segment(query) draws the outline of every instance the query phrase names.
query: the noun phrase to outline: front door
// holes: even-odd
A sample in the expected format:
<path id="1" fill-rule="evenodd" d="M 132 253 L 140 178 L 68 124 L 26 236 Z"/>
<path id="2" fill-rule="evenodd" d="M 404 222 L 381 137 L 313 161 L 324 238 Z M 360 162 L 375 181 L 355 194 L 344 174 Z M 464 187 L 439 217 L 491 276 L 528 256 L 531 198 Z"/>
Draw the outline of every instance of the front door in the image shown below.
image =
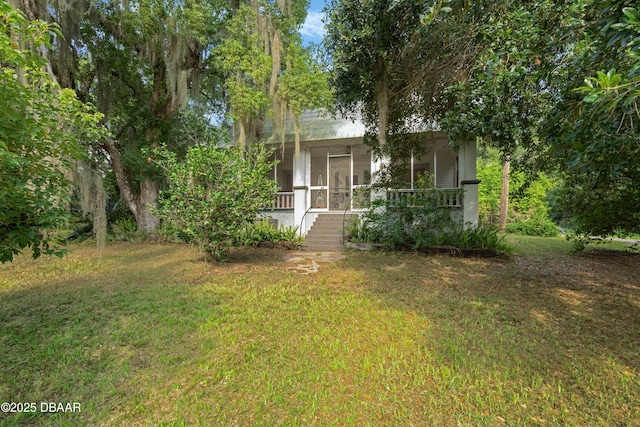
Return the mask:
<path id="1" fill-rule="evenodd" d="M 351 155 L 341 155 L 339 156 L 329 156 L 329 177 L 328 181 L 329 191 L 329 210 L 339 210 L 344 211 L 350 205 L 351 185 Z"/>

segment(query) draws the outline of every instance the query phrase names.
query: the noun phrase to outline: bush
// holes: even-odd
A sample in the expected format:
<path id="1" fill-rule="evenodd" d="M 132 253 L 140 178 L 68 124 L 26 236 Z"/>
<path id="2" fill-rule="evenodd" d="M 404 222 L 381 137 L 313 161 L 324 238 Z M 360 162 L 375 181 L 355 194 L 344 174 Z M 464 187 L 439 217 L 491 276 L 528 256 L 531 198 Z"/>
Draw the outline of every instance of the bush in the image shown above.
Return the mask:
<path id="1" fill-rule="evenodd" d="M 276 183 L 267 176 L 272 167 L 268 160 L 270 153 L 262 146 L 254 146 L 249 152 L 236 148 L 219 148 L 211 146 L 195 146 L 188 149 L 184 161 L 178 161 L 177 156 L 167 150 L 155 151 L 159 158 L 156 162 L 168 172 L 169 188 L 161 193 L 157 214 L 169 229 L 174 229 L 176 235 L 182 234 L 189 240 L 197 244 L 207 257 L 220 261 L 226 260 L 230 249 L 236 241 L 239 234 L 250 224 L 254 222 L 261 207 L 272 201 L 276 194 Z"/>
<path id="2" fill-rule="evenodd" d="M 382 199 L 373 200 L 369 209 L 360 217 L 353 219 L 348 229 L 354 241 L 380 243 L 395 247 L 402 247 L 418 242 L 422 245 L 428 245 L 435 237 L 436 230 L 442 230 L 454 225 L 454 221 L 450 217 L 448 209 L 439 207 L 432 198 L 410 196 L 392 202 Z"/>
<path id="3" fill-rule="evenodd" d="M 539 214 L 527 219 L 517 220 L 506 225 L 506 231 L 509 233 L 531 236 L 553 237 L 558 235 L 558 226 L 544 214 Z"/>
<path id="4" fill-rule="evenodd" d="M 121 218 L 114 221 L 111 225 L 111 233 L 112 237 L 116 240 L 135 242 L 141 241 L 145 237 L 143 232 L 138 232 L 137 224 L 134 218 L 130 217 L 126 218 Z"/>
<path id="5" fill-rule="evenodd" d="M 437 246 L 453 246 L 462 249 L 483 249 L 504 250 L 506 246 L 503 241 L 505 236 L 500 234 L 498 228 L 492 225 L 479 225 L 475 227 L 467 226 L 460 224 L 453 229 L 446 231 L 440 234 Z"/>
<path id="6" fill-rule="evenodd" d="M 257 246 L 261 243 L 267 242 L 274 243 L 284 243 L 287 247 L 294 248 L 299 247 L 304 238 L 298 235 L 298 226 L 285 226 L 281 225 L 276 229 L 268 220 L 262 220 L 247 225 L 244 229 L 239 231 L 237 235 L 235 244 L 239 246 Z"/>
<path id="7" fill-rule="evenodd" d="M 504 249 L 503 236 L 498 234 L 498 229 L 493 226 L 481 226 L 473 227 L 461 223 L 451 218 L 449 209 L 438 206 L 434 199 L 428 198 L 416 198 L 412 197 L 391 205 L 385 200 L 377 200 L 372 203 L 372 207 L 360 217 L 354 217 L 351 221 L 348 229 L 353 241 L 384 244 L 399 249 L 418 249 L 445 246 L 450 246 L 462 249 L 492 249 L 499 250 Z"/>

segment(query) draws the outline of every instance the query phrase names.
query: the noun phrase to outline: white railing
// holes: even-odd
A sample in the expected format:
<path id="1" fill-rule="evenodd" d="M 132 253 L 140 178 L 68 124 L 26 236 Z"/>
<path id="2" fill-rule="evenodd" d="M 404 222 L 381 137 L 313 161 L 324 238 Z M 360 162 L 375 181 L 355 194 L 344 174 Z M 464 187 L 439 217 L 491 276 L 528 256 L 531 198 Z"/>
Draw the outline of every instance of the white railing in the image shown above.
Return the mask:
<path id="1" fill-rule="evenodd" d="M 463 200 L 464 188 L 455 188 L 453 189 L 387 189 L 387 200 L 392 204 L 409 206 L 413 205 L 412 200 L 431 199 L 438 207 L 461 208 L 463 204 Z M 272 204 L 266 207 L 267 210 L 290 210 L 294 209 L 294 192 L 278 192 Z M 354 186 L 354 193 L 352 196 L 352 209 L 362 209 L 367 207 L 369 202 L 369 194 L 367 186 Z M 316 207 L 312 200 L 312 208 L 326 208 L 324 201 Z"/>
<path id="2" fill-rule="evenodd" d="M 270 208 L 274 210 L 289 210 L 294 209 L 294 192 L 278 192 L 274 201 Z"/>
<path id="3" fill-rule="evenodd" d="M 444 189 L 439 189 L 391 189 L 387 190 L 387 199 L 393 204 L 412 206 L 412 199 L 416 201 L 428 199 L 433 201 L 438 207 L 444 207 L 457 208 L 462 207 L 463 202 L 464 188 Z"/>

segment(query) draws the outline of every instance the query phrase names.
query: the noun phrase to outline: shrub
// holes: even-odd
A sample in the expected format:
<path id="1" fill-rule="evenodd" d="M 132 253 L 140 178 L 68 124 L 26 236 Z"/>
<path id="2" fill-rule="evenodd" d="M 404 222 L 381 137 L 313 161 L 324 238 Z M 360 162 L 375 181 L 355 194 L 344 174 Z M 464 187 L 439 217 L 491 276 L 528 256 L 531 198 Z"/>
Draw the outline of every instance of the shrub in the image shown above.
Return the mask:
<path id="1" fill-rule="evenodd" d="M 184 161 L 178 161 L 177 156 L 166 150 L 159 150 L 155 153 L 160 157 L 156 162 L 166 170 L 169 182 L 169 188 L 161 193 L 157 215 L 170 228 L 184 234 L 187 239 L 197 244 L 204 253 L 207 258 L 211 257 L 218 261 L 226 260 L 230 249 L 244 228 L 254 222 L 260 208 L 273 200 L 276 193 L 276 183 L 267 177 L 272 165 L 268 161 L 270 153 L 262 146 L 254 146 L 249 152 L 236 148 L 221 148 L 210 146 L 195 146 L 188 149 Z"/>
<path id="2" fill-rule="evenodd" d="M 554 237 L 558 235 L 558 226 L 545 215 L 547 214 L 539 214 L 527 219 L 517 220 L 506 225 L 506 231 L 509 233 L 532 236 Z"/>
<path id="3" fill-rule="evenodd" d="M 436 246 L 451 246 L 462 249 L 485 249 L 504 250 L 506 246 L 503 241 L 506 235 L 500 234 L 497 226 L 489 225 L 480 225 L 473 227 L 468 225 L 458 224 L 457 226 L 438 235 L 438 240 Z"/>
<path id="4" fill-rule="evenodd" d="M 126 218 L 122 218 L 118 219 L 111 224 L 111 231 L 112 237 L 116 240 L 135 242 L 142 240 L 144 237 L 144 233 L 138 231 L 137 223 L 134 218 L 130 217 Z"/>
<path id="5" fill-rule="evenodd" d="M 450 246 L 463 249 L 490 249 L 501 250 L 505 248 L 503 242 L 504 236 L 499 234 L 496 226 L 482 225 L 473 228 L 468 224 L 463 224 L 451 218 L 449 209 L 438 206 L 435 199 L 429 198 L 411 198 L 403 199 L 400 203 L 391 204 L 386 200 L 375 200 L 369 210 L 359 217 L 354 217 L 351 221 L 348 229 L 353 241 L 384 244 L 399 249 L 417 249 L 444 246 Z"/>
<path id="6" fill-rule="evenodd" d="M 280 225 L 280 227 L 276 228 L 266 220 L 261 220 L 247 225 L 244 229 L 239 231 L 236 237 L 235 244 L 239 246 L 256 246 L 261 243 L 267 242 L 274 243 L 283 243 L 292 248 L 299 247 L 304 238 L 298 235 L 298 226 L 286 226 Z"/>

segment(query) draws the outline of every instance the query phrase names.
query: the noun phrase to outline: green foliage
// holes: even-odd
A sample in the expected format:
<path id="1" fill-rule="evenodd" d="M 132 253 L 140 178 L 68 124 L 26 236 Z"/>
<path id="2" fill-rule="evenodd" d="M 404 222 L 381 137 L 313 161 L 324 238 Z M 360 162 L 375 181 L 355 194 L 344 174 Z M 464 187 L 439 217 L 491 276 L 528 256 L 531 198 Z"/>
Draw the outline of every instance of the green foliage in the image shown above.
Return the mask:
<path id="1" fill-rule="evenodd" d="M 226 260 L 229 251 L 241 231 L 249 224 L 254 222 L 260 208 L 273 200 L 277 191 L 275 183 L 267 177 L 273 165 L 268 162 L 269 153 L 263 146 L 255 146 L 249 152 L 236 148 L 219 148 L 211 146 L 195 146 L 188 149 L 184 161 L 179 161 L 174 153 L 164 150 L 157 150 L 157 163 L 166 170 L 169 182 L 169 188 L 162 193 L 157 214 L 171 229 L 181 232 L 190 240 L 199 246 L 207 258 L 211 257 L 218 261 Z"/>
<path id="2" fill-rule="evenodd" d="M 236 238 L 236 244 L 240 246 L 250 246 L 254 247 L 264 242 L 276 243 L 280 243 L 293 249 L 299 247 L 303 240 L 298 231 L 298 226 L 284 226 L 282 225 L 278 228 L 274 227 L 267 219 L 248 224 L 244 229 L 238 231 Z"/>
<path id="3" fill-rule="evenodd" d="M 415 249 L 446 246 L 461 248 L 503 249 L 503 236 L 499 235 L 497 228 L 490 226 L 471 227 L 453 219 L 448 208 L 444 208 L 438 205 L 436 199 L 427 197 L 406 197 L 392 203 L 383 199 L 374 200 L 370 209 L 360 216 L 353 217 L 349 225 L 348 231 L 354 241 L 383 244 L 398 249 Z"/>
<path id="4" fill-rule="evenodd" d="M 538 125 L 551 106 L 551 93 L 548 88 L 552 80 L 548 70 L 557 55 L 552 42 L 544 36 L 557 26 L 563 15 L 557 11 L 553 1 L 504 1 L 493 3 L 485 7 L 463 9 L 462 13 L 468 15 L 466 22 L 472 23 L 463 37 L 469 37 L 477 51 L 470 55 L 469 75 L 460 82 L 448 87 L 447 94 L 451 104 L 442 121 L 443 128 L 449 133 L 455 142 L 465 142 L 480 137 L 487 143 L 500 149 L 503 154 L 513 154 L 517 148 L 534 149 L 538 139 Z"/>
<path id="5" fill-rule="evenodd" d="M 414 243 L 418 246 L 429 246 L 428 241 L 434 239 L 436 234 L 443 230 L 451 227 L 454 223 L 448 210 L 437 205 L 432 198 L 415 197 L 412 195 L 395 200 L 377 199 L 371 202 L 371 207 L 361 216 L 359 230 L 351 229 L 352 238 L 358 241 L 380 243 L 396 247 L 403 247 Z"/>
<path id="6" fill-rule="evenodd" d="M 255 11 L 247 5 L 242 4 L 227 24 L 228 35 L 216 49 L 214 53 L 219 60 L 219 64 L 223 72 L 229 75 L 224 84 L 228 92 L 232 115 L 235 120 L 239 120 L 264 114 L 268 106 L 269 101 L 263 88 L 267 83 L 272 66 L 272 58 L 265 51 L 260 37 L 254 25 L 255 21 Z"/>
<path id="7" fill-rule="evenodd" d="M 213 62 L 221 78 L 230 115 L 234 122 L 234 143 L 241 146 L 260 141 L 265 117 L 272 117 L 272 131 L 283 136 L 287 117 L 294 119 L 296 139 L 296 155 L 299 147 L 299 132 L 296 120 L 303 110 L 324 107 L 328 104 L 331 97 L 326 75 L 314 60 L 310 49 L 303 47 L 299 29 L 306 13 L 307 2 L 303 0 L 269 1 L 241 2 L 230 8 L 225 20 L 224 37 L 212 52 Z"/>
<path id="8" fill-rule="evenodd" d="M 418 174 L 414 184 L 414 188 L 419 189 L 428 189 L 435 188 L 434 179 L 434 175 L 427 171 Z"/>
<path id="9" fill-rule="evenodd" d="M 544 214 L 540 213 L 528 218 L 512 220 L 506 227 L 506 231 L 509 233 L 532 236 L 554 237 L 558 235 L 558 226 Z"/>
<path id="10" fill-rule="evenodd" d="M 279 79 L 278 93 L 278 97 L 285 101 L 295 116 L 300 114 L 306 109 L 315 109 L 325 107 L 331 98 L 331 90 L 328 83 L 327 76 L 316 62 L 313 61 L 310 51 L 304 48 L 299 43 L 293 43 L 289 46 L 285 59 L 289 65 L 289 68 L 283 72 Z"/>
<path id="11" fill-rule="evenodd" d="M 445 18 L 450 9 L 443 1 L 385 1 L 333 0 L 327 4 L 328 21 L 326 26 L 325 47 L 333 62 L 331 84 L 334 90 L 338 110 L 343 114 L 361 117 L 366 126 L 365 142 L 373 148 L 376 155 L 388 157 L 393 164 L 397 160 L 405 160 L 424 149 L 424 139 L 406 137 L 418 124 L 418 118 L 424 119 L 422 125 L 429 126 L 443 110 L 443 89 L 457 78 L 451 70 L 456 69 L 464 50 L 453 30 L 454 21 Z"/>
<path id="12" fill-rule="evenodd" d="M 640 97 L 640 25 L 637 8 L 625 7 L 629 2 L 615 0 L 595 1 L 598 19 L 589 22 L 584 32 L 589 38 L 588 48 L 573 57 L 570 64 L 578 77 L 568 82 L 561 99 L 550 118 L 547 128 L 549 144 L 546 160 L 557 167 L 565 182 L 559 200 L 563 210 L 575 222 L 577 235 L 582 237 L 621 235 L 640 231 L 640 215 L 637 208 L 640 204 L 640 191 L 637 184 L 640 180 L 640 147 L 637 136 L 640 132 L 640 116 L 638 104 Z"/>
<path id="13" fill-rule="evenodd" d="M 473 227 L 466 227 L 461 224 L 457 224 L 454 228 L 439 235 L 435 246 L 451 246 L 462 249 L 484 249 L 505 250 L 506 246 L 504 243 L 505 234 L 500 234 L 497 227 L 490 225 L 480 225 Z"/>
<path id="14" fill-rule="evenodd" d="M 2 1 L 0 8 L 0 150 L 0 262 L 13 261 L 13 256 L 30 247 L 35 259 L 42 254 L 61 256 L 65 253 L 60 239 L 50 236 L 47 231 L 64 225 L 69 218 L 68 208 L 70 183 L 65 176 L 65 169 L 69 167 L 71 158 L 84 156 L 79 142 L 96 140 L 103 135 L 99 122 L 103 116 L 94 112 L 91 106 L 82 104 L 71 90 L 61 90 L 46 72 L 46 63 L 42 57 L 30 48 L 49 45 L 50 37 L 60 37 L 57 27 L 38 21 L 29 22 L 24 15 Z"/>
<path id="15" fill-rule="evenodd" d="M 135 242 L 141 241 L 144 237 L 144 233 L 138 231 L 138 227 L 135 219 L 131 217 L 121 218 L 117 220 L 111 224 L 111 235 L 115 240 Z"/>
<path id="16" fill-rule="evenodd" d="M 510 173 L 509 185 L 509 211 L 507 231 L 520 234 L 552 236 L 558 234 L 557 227 L 549 217 L 549 193 L 558 187 L 557 180 L 549 178 L 546 174 L 540 173 L 533 175 L 521 170 Z M 478 163 L 477 175 L 481 182 L 479 186 L 479 216 L 486 218 L 490 215 L 494 216 L 498 214 L 500 204 L 502 181 L 502 166 L 499 162 L 499 158 L 497 150 L 490 148 L 481 153 Z"/>
<path id="17" fill-rule="evenodd" d="M 485 164 L 479 163 L 477 167 L 477 177 L 481 182 L 478 188 L 478 207 L 480 216 L 485 216 L 489 214 L 494 214 L 498 212 L 500 204 L 500 199 L 502 184 L 502 166 L 496 162 L 495 163 Z"/>

